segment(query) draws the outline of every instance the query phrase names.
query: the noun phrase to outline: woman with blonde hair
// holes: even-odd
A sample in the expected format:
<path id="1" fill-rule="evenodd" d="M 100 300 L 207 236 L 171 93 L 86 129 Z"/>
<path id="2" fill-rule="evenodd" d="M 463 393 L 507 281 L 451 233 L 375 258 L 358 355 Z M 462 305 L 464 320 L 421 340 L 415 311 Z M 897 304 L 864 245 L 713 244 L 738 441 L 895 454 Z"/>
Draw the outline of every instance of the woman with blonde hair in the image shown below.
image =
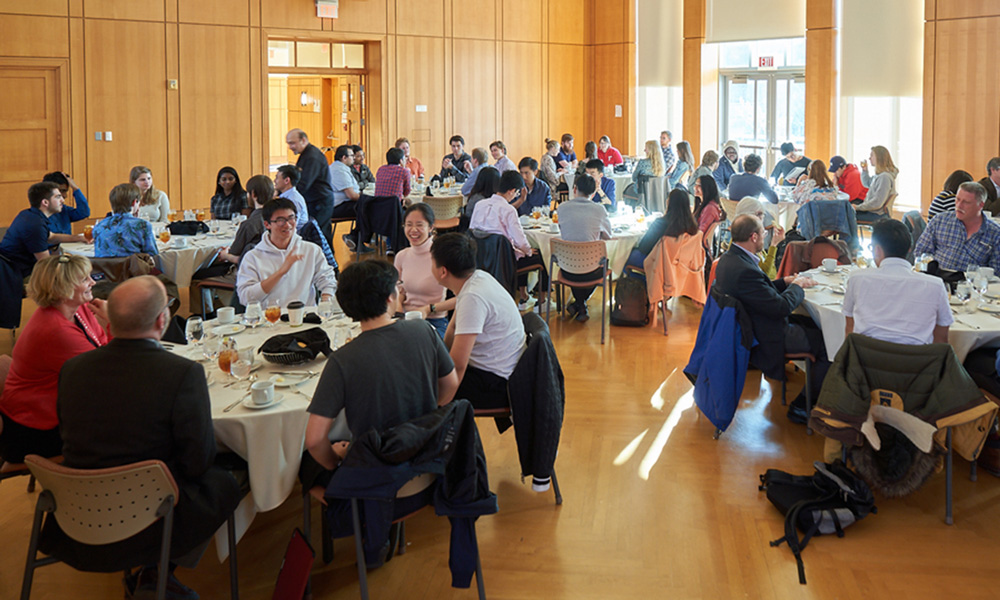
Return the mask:
<path id="1" fill-rule="evenodd" d="M 546 152 L 539 161 L 540 165 L 539 173 L 541 177 L 554 191 L 559 182 L 558 169 L 556 162 L 556 158 L 560 150 L 560 145 L 559 141 L 551 139 L 545 139 Z"/>
<path id="2" fill-rule="evenodd" d="M 645 144 L 644 149 L 645 157 L 639 160 L 632 174 L 632 179 L 633 183 L 638 183 L 640 177 L 659 177 L 665 175 L 665 167 L 661 150 L 657 140 L 648 140 Z"/>
<path id="3" fill-rule="evenodd" d="M 0 436 L 0 456 L 7 462 L 22 463 L 26 454 L 38 454 L 45 457 L 59 456 L 62 451 L 56 407 L 59 373 L 64 363 L 73 357 L 108 343 L 106 301 L 93 298 L 91 290 L 95 282 L 90 278 L 91 264 L 86 257 L 75 255 L 54 255 L 37 261 L 28 284 L 28 294 L 38 306 L 21 333 L 13 350 L 13 358 L 0 399 L 0 415 L 4 424 Z"/>
<path id="4" fill-rule="evenodd" d="M 896 195 L 895 181 L 898 171 L 892 160 L 890 153 L 884 146 L 873 146 L 871 150 L 869 160 L 875 169 L 874 178 L 869 173 L 867 160 L 861 162 L 861 177 L 863 185 L 868 186 L 868 193 L 862 201 L 855 203 L 858 223 L 871 223 L 885 217 L 888 210 L 886 206 L 892 196 Z"/>
<path id="5" fill-rule="evenodd" d="M 130 172 L 129 182 L 138 187 L 141 193 L 138 216 L 152 222 L 169 222 L 170 203 L 167 195 L 162 191 L 154 187 L 151 171 L 148 167 L 139 165 L 132 168 Z"/>
<path id="6" fill-rule="evenodd" d="M 827 166 L 822 160 L 817 159 L 812 161 L 809 165 L 806 177 L 801 177 L 798 183 L 791 193 L 793 201 L 800 205 L 813 200 L 836 200 L 838 195 L 836 184 L 829 178 Z"/>

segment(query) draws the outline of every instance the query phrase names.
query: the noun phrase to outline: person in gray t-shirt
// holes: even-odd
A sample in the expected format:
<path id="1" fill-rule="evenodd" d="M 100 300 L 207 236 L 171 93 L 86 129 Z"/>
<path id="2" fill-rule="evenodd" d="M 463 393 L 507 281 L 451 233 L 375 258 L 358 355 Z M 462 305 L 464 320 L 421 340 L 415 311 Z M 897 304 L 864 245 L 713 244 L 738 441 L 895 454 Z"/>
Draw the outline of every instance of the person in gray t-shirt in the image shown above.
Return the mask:
<path id="1" fill-rule="evenodd" d="M 306 474 L 313 461 L 330 473 L 346 453 L 347 443 L 330 444 L 328 437 L 338 413 L 344 408 L 352 436 L 357 437 L 372 429 L 380 432 L 433 411 L 439 406 L 451 401 L 458 387 L 458 379 L 453 362 L 439 336 L 431 325 L 423 320 L 395 321 L 392 317 L 397 300 L 398 271 L 389 263 L 380 259 L 353 263 L 342 272 L 338 282 L 337 299 L 347 316 L 361 323 L 362 334 L 331 354 L 324 368 L 311 402 L 305 440 L 308 456 L 304 456 L 302 478 L 312 484 L 321 481 Z"/>
<path id="2" fill-rule="evenodd" d="M 581 175 L 574 180 L 573 199 L 560 204 L 558 208 L 559 226 L 562 240 L 574 242 L 591 242 L 612 237 L 612 227 L 606 211 L 602 204 L 591 201 L 590 196 L 596 192 L 596 182 L 588 175 Z M 573 287 L 574 302 L 566 308 L 571 316 L 575 315 L 577 321 L 583 322 L 589 319 L 586 303 L 596 287 L 592 286 L 583 288 Z M 602 270 L 598 269 L 589 273 L 581 274 L 562 272 L 561 276 L 567 280 L 584 282 L 601 279 Z"/>

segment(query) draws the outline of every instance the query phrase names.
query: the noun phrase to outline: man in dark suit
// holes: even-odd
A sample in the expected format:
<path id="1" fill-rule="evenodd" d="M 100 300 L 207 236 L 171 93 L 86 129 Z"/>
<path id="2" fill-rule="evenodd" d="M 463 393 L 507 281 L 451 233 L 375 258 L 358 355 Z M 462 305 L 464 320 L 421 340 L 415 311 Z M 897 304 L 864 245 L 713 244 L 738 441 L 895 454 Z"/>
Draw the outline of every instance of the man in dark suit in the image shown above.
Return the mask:
<path id="1" fill-rule="evenodd" d="M 814 280 L 801 276 L 792 276 L 772 281 L 760 270 L 758 254 L 763 250 L 765 243 L 763 223 L 755 215 L 743 215 L 735 219 L 731 227 L 732 246 L 720 259 L 716 269 L 715 285 L 720 291 L 733 297 L 741 303 L 751 318 L 754 336 L 759 344 L 751 350 L 750 362 L 771 379 L 784 379 L 785 354 L 809 352 L 817 358 L 810 383 L 814 400 L 817 396 L 829 365 L 821 332 L 809 317 L 791 314 L 804 300 L 804 289 L 816 285 Z M 804 415 L 805 397 L 800 393 L 789 410 L 790 415 L 796 412 Z"/>
<path id="2" fill-rule="evenodd" d="M 296 188 L 305 200 L 309 216 L 315 220 L 332 248 L 332 219 L 334 208 L 334 195 L 331 183 L 330 166 L 323 152 L 309 141 L 307 134 L 302 129 L 291 129 L 286 136 L 286 144 L 293 153 L 299 156 L 296 165 L 301 174 Z"/>
<path id="3" fill-rule="evenodd" d="M 977 182 L 987 190 L 987 199 L 983 210 L 989 211 L 994 215 L 1000 214 L 1000 202 L 998 202 L 998 198 L 1000 190 L 1000 157 L 992 157 L 987 164 L 987 176 Z"/>
<path id="4" fill-rule="evenodd" d="M 184 565 L 193 567 L 212 534 L 224 523 L 240 501 L 240 485 L 230 472 L 213 465 L 216 454 L 209 395 L 202 365 L 166 351 L 158 341 L 170 319 L 167 296 L 163 284 L 153 276 L 141 276 L 124 281 L 110 295 L 107 307 L 113 340 L 108 345 L 80 355 L 66 362 L 60 374 L 57 406 L 65 466 L 86 469 L 108 468 L 156 458 L 166 463 L 180 490 L 172 535 L 172 558 Z M 54 519 L 46 520 L 42 551 L 55 553 L 71 566 L 86 570 L 115 571 L 139 564 L 151 565 L 138 575 L 138 587 L 154 589 L 163 520 L 132 538 L 99 547 L 87 546 L 71 541 L 59 529 Z M 198 598 L 197 594 L 170 576 L 168 598 Z M 134 592 L 135 581 L 126 583 L 129 593 Z"/>

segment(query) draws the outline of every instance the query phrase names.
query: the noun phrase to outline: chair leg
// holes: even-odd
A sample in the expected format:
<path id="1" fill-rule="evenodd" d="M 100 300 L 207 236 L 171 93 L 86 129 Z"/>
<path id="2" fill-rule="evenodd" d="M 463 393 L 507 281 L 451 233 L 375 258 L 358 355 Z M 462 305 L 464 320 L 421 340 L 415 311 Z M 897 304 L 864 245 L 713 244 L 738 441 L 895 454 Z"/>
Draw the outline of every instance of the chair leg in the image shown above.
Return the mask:
<path id="1" fill-rule="evenodd" d="M 946 440 L 947 452 L 945 460 L 946 474 L 946 509 L 945 522 L 949 525 L 953 525 L 952 500 L 953 499 L 952 492 L 952 428 L 948 427 L 946 431 Z"/>
<path id="2" fill-rule="evenodd" d="M 562 505 L 563 500 L 554 468 L 551 476 L 553 489 L 555 496 L 555 501 L 556 505 Z"/>
<path id="3" fill-rule="evenodd" d="M 360 594 L 363 600 L 369 600 L 366 575 L 366 569 L 361 527 L 359 514 L 358 501 L 356 498 L 351 498 L 352 517 L 357 558 L 357 563 L 359 578 Z"/>
<path id="4" fill-rule="evenodd" d="M 27 492 L 32 494 L 35 490 L 35 485 L 36 481 L 34 476 L 33 474 L 29 476 L 29 481 L 27 487 Z"/>
<path id="5" fill-rule="evenodd" d="M 663 333 L 665 336 L 668 335 L 667 307 L 667 300 L 665 299 L 661 301 L 661 305 L 663 324 Z"/>
<path id="6" fill-rule="evenodd" d="M 607 306 L 607 276 L 606 274 L 602 281 L 602 314 L 601 321 L 602 325 L 601 336 L 601 344 L 603 345 L 605 342 L 606 310 Z"/>
<path id="7" fill-rule="evenodd" d="M 324 564 L 328 565 L 333 561 L 334 557 L 333 541 L 327 513 L 324 506 L 321 505 L 321 534 L 322 556 Z"/>
<path id="8" fill-rule="evenodd" d="M 397 555 L 401 555 L 406 552 L 405 529 L 405 521 L 402 521 L 398 524 L 400 525 L 399 530 L 398 546 Z"/>
<path id="9" fill-rule="evenodd" d="M 970 467 L 970 481 L 977 482 L 977 460 L 972 460 Z"/>
<path id="10" fill-rule="evenodd" d="M 480 553 L 478 546 L 478 542 L 474 523 L 472 529 L 472 534 L 475 552 L 476 552 L 476 573 L 477 587 L 480 600 L 486 600 L 486 596 L 482 570 Z"/>
<path id="11" fill-rule="evenodd" d="M 201 307 L 201 315 L 203 319 L 208 319 L 208 302 L 210 299 L 210 290 L 202 286 L 200 287 Z"/>
<path id="12" fill-rule="evenodd" d="M 158 600 L 165 600 L 166 596 L 166 586 L 170 568 L 170 549 L 174 516 L 172 500 L 164 518 L 163 532 L 161 542 L 161 551 L 158 569 L 157 589 L 156 596 Z M 230 551 L 234 550 L 230 547 Z"/>
<path id="13" fill-rule="evenodd" d="M 36 561 L 40 530 L 44 511 L 43 504 L 46 498 L 40 497 L 36 505 L 26 564 L 22 582 L 21 600 L 29 600 L 34 571 L 38 565 Z"/>
<path id="14" fill-rule="evenodd" d="M 311 500 L 308 491 L 304 489 L 303 498 L 303 537 L 307 543 L 311 543 Z M 311 580 L 311 572 L 307 578 L 306 587 L 304 594 L 305 599 L 312 599 Z"/>
<path id="15" fill-rule="evenodd" d="M 238 600 L 239 596 L 238 571 L 237 544 L 235 529 L 235 520 L 234 515 L 230 515 L 227 521 L 227 528 L 229 548 L 230 576 L 231 596 L 232 600 Z"/>
<path id="16" fill-rule="evenodd" d="M 785 379 L 781 380 L 781 394 L 782 406 L 786 406 L 787 404 L 786 398 L 786 394 L 787 374 Z"/>
<path id="17" fill-rule="evenodd" d="M 805 360 L 805 384 L 806 412 L 807 418 L 806 431 L 807 435 L 812 435 L 813 431 L 809 425 L 808 419 L 811 414 L 812 405 L 811 388 L 811 370 L 812 362 L 809 360 Z"/>

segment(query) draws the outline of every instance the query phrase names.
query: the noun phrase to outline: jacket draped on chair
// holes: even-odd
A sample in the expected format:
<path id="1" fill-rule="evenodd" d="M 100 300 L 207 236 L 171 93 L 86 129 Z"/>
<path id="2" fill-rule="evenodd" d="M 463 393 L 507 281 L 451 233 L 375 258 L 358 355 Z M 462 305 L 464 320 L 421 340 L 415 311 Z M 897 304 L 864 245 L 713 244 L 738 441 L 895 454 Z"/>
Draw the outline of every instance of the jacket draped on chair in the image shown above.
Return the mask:
<path id="1" fill-rule="evenodd" d="M 706 256 L 703 246 L 703 235 L 700 231 L 693 235 L 685 233 L 678 237 L 664 236 L 654 247 L 643 263 L 647 284 L 647 294 L 651 305 L 671 297 L 686 296 L 703 305 L 707 299 L 704 271 Z"/>

